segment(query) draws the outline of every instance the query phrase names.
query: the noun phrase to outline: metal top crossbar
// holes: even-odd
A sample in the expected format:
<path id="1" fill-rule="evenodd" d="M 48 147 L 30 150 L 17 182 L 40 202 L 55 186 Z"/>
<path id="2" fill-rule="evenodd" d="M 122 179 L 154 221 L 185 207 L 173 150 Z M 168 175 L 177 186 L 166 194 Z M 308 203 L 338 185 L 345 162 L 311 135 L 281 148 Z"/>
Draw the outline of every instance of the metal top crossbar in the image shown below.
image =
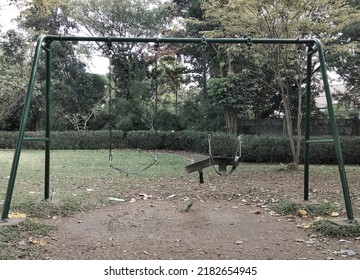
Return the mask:
<path id="1" fill-rule="evenodd" d="M 288 39 L 254 38 L 249 37 L 241 38 L 208 38 L 204 37 L 194 38 L 181 38 L 147 37 L 98 37 L 76 36 L 47 35 L 43 35 L 38 38 L 39 42 L 46 41 L 54 41 L 93 42 L 121 42 L 144 43 L 149 43 L 153 42 L 164 43 L 206 43 L 235 44 L 242 44 L 246 43 L 261 44 L 290 44 L 321 45 L 321 41 L 318 39 Z"/>
<path id="2" fill-rule="evenodd" d="M 315 141 L 310 141 L 310 111 L 312 68 L 312 56 L 317 53 L 325 93 L 327 102 L 327 106 L 335 149 L 348 219 L 353 220 L 353 215 L 348 186 L 337 127 L 332 102 L 323 49 L 321 41 L 317 39 L 297 39 L 253 38 L 249 37 L 245 38 L 164 38 L 160 37 L 148 38 L 144 37 L 138 38 L 114 37 L 94 37 L 50 35 L 43 35 L 38 38 L 35 50 L 30 78 L 22 114 L 11 171 L 9 178 L 8 186 L 0 222 L 7 221 L 17 172 L 20 156 L 23 141 L 45 141 L 45 156 L 44 199 L 48 200 L 50 196 L 50 144 L 51 102 L 51 43 L 55 41 L 80 42 L 101 42 L 114 43 L 118 42 L 143 43 L 176 43 L 199 44 L 246 44 L 249 46 L 255 44 L 290 45 L 307 45 L 307 64 L 305 125 L 304 170 L 304 200 L 308 200 L 309 188 L 309 145 Z M 45 138 L 31 139 L 25 137 L 25 131 L 31 104 L 37 71 L 42 51 L 46 52 L 46 76 L 45 95 L 46 99 L 45 110 L 46 114 L 45 123 Z"/>

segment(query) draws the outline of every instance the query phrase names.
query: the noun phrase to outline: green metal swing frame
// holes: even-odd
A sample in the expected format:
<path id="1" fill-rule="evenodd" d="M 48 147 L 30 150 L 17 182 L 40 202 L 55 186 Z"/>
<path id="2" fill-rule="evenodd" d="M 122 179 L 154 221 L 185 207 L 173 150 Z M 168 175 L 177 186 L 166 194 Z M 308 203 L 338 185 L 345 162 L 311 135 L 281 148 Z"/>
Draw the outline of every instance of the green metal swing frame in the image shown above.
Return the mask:
<path id="1" fill-rule="evenodd" d="M 14 155 L 0 222 L 7 222 L 8 218 L 22 147 L 24 141 L 41 141 L 45 142 L 45 151 L 44 200 L 49 200 L 50 196 L 50 147 L 51 139 L 50 135 L 51 111 L 51 70 L 52 58 L 51 44 L 56 41 L 61 42 L 98 42 L 111 43 L 122 42 L 145 43 L 178 43 L 201 44 L 207 43 L 230 44 L 254 44 L 305 45 L 307 48 L 307 65 L 305 125 L 304 172 L 304 199 L 306 202 L 309 198 L 309 148 L 311 144 L 333 143 L 335 148 L 336 156 L 347 214 L 347 218 L 351 223 L 354 219 L 349 190 L 340 143 L 338 130 L 335 117 L 324 55 L 324 50 L 321 41 L 317 39 L 280 39 L 258 38 L 167 38 L 137 38 L 115 37 L 95 37 L 73 36 L 41 35 L 37 40 L 30 78 L 20 124 Z M 324 91 L 326 96 L 327 106 L 332 134 L 332 139 L 319 140 L 310 139 L 310 111 L 311 91 L 312 69 L 312 58 L 316 52 L 319 59 Z M 45 96 L 46 100 L 45 137 L 35 138 L 29 137 L 25 137 L 25 133 L 30 109 L 38 66 L 43 52 L 45 52 L 46 70 L 46 77 Z"/>

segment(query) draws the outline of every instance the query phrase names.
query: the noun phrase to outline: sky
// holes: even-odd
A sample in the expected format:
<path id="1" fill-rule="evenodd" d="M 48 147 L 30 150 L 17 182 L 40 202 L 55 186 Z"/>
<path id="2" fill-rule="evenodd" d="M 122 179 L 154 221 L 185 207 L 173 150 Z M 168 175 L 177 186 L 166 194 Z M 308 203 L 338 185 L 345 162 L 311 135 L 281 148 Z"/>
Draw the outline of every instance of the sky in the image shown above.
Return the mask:
<path id="1" fill-rule="evenodd" d="M 6 3 L 6 1 L 0 1 L 0 25 L 3 27 L 0 29 L 5 30 L 16 26 L 15 24 L 10 21 L 13 19 L 18 15 L 19 11 L 16 7 L 15 5 L 11 5 L 11 6 Z"/>
<path id="2" fill-rule="evenodd" d="M 1 31 L 5 31 L 12 28 L 16 29 L 16 23 L 12 21 L 17 17 L 19 13 L 19 9 L 14 5 L 10 5 L 4 0 L 0 0 L 0 23 L 1 27 L 0 29 Z M 93 73 L 102 74 L 106 74 L 108 71 L 108 64 L 107 60 L 103 57 L 95 55 L 92 61 L 89 61 L 88 66 L 88 70 Z"/>

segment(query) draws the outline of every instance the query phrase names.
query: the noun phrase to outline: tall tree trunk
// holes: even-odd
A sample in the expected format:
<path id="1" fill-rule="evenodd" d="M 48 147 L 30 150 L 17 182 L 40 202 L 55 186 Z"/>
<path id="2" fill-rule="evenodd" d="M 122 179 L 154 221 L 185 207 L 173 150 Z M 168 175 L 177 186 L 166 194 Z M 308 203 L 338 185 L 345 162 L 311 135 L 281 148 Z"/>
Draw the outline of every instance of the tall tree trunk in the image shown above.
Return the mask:
<path id="1" fill-rule="evenodd" d="M 301 118 L 300 116 L 300 121 L 298 117 L 297 128 L 297 142 L 295 146 L 295 143 L 294 132 L 291 114 L 291 111 L 289 99 L 289 94 L 287 89 L 284 83 L 279 79 L 278 80 L 278 86 L 279 86 L 283 101 L 284 110 L 284 114 L 286 122 L 286 128 L 287 134 L 289 138 L 291 152 L 293 161 L 291 165 L 290 164 L 291 168 L 297 169 L 299 164 L 300 153 L 301 131 Z M 299 104 L 300 108 L 300 115 L 301 113 L 301 103 Z"/>
<path id="2" fill-rule="evenodd" d="M 226 106 L 224 106 L 225 124 L 227 133 L 235 135 L 237 134 L 237 117 L 236 113 L 233 108 Z"/>

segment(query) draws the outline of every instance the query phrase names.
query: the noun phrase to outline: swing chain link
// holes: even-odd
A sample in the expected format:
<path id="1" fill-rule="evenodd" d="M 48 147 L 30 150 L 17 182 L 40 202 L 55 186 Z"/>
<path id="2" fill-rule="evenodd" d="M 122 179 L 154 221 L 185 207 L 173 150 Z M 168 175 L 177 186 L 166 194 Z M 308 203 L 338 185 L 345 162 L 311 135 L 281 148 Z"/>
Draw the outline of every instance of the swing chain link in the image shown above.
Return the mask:
<path id="1" fill-rule="evenodd" d="M 202 51 L 206 52 L 205 51 L 207 50 L 208 44 L 206 38 L 207 37 L 202 36 L 201 39 Z"/>

